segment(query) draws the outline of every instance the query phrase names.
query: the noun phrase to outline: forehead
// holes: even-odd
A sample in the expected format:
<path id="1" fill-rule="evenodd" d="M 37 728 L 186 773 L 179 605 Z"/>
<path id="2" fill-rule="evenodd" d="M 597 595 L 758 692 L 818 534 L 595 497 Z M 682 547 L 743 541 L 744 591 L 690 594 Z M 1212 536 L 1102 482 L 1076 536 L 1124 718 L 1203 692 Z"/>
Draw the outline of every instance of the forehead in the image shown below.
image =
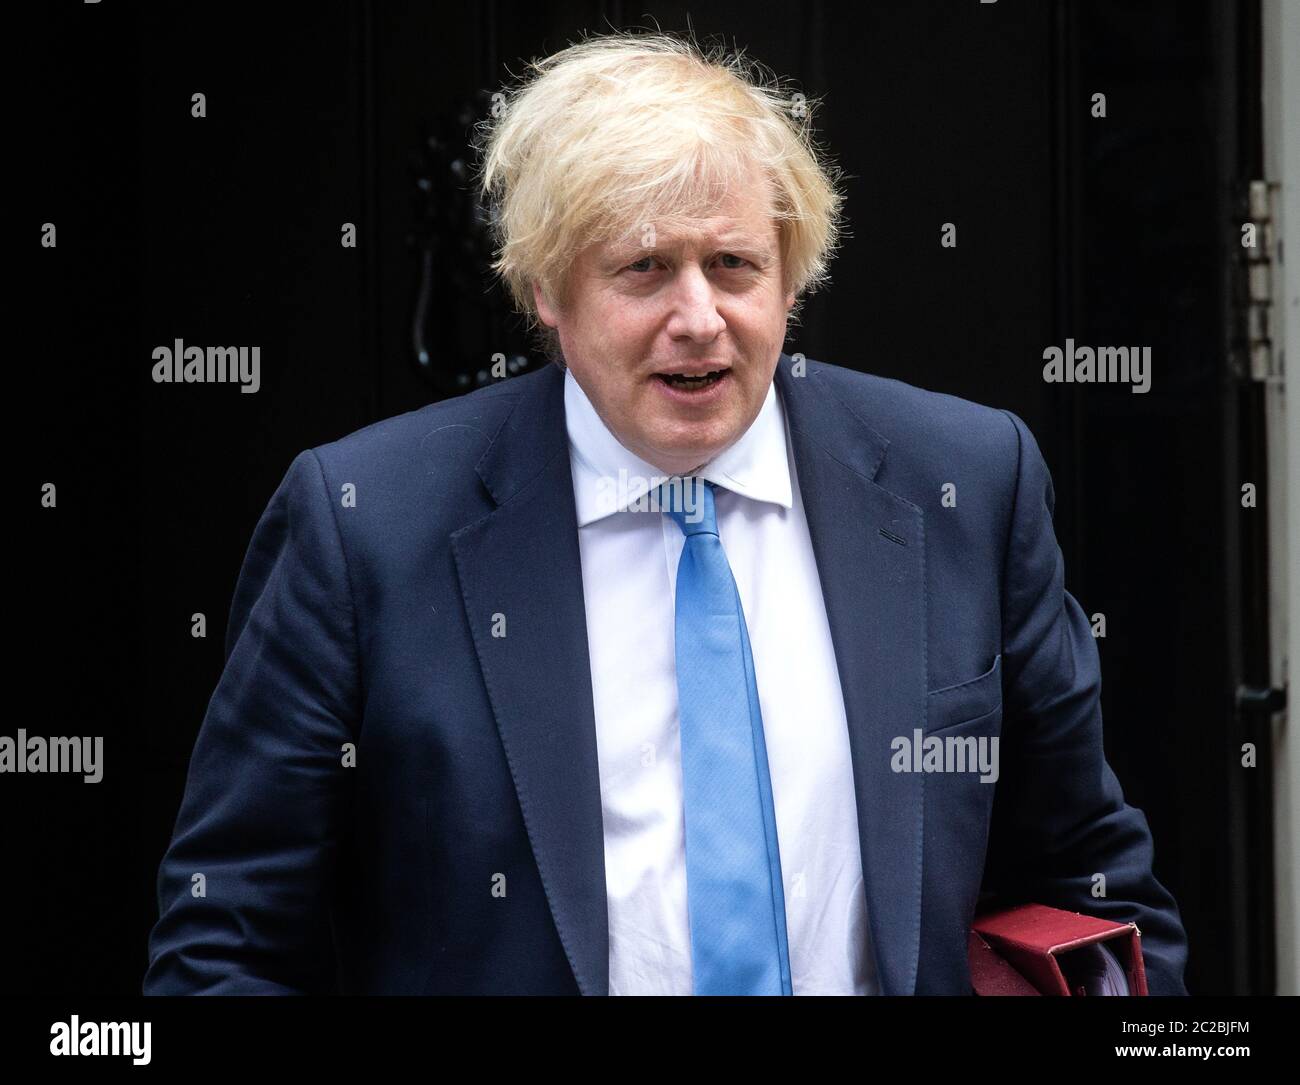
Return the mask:
<path id="1" fill-rule="evenodd" d="M 644 218 L 612 233 L 599 247 L 606 251 L 620 251 L 632 248 L 678 248 L 684 246 L 725 246 L 770 250 L 776 238 L 776 224 L 768 206 L 757 201 L 751 205 L 730 208 L 727 212 L 700 217 L 646 214 Z"/>

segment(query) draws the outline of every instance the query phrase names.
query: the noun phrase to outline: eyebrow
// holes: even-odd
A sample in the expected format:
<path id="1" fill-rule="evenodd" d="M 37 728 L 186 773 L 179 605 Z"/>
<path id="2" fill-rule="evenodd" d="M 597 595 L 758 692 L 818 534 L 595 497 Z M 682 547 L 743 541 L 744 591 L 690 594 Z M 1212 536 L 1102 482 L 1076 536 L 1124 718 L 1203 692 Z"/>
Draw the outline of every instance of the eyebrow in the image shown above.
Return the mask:
<path id="1" fill-rule="evenodd" d="M 721 250 L 742 249 L 771 258 L 774 252 L 771 242 L 742 231 L 732 231 L 723 233 L 710 241 Z M 613 242 L 607 251 L 616 259 L 636 253 L 648 253 L 674 247 L 682 240 L 674 235 L 670 235 L 665 239 L 657 238 L 654 246 L 643 246 L 633 239 Z"/>

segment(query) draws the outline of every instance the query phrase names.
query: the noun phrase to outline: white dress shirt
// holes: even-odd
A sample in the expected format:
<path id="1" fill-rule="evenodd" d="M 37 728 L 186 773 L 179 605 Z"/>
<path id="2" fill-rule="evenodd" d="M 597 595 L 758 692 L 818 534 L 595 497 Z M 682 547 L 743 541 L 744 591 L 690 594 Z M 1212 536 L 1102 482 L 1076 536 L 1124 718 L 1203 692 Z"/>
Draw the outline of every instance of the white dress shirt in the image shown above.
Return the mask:
<path id="1" fill-rule="evenodd" d="M 674 644 L 676 571 L 685 540 L 680 527 L 663 511 L 636 511 L 635 502 L 666 475 L 627 450 L 607 428 L 570 371 L 565 374 L 565 406 L 578 525 L 598 749 L 608 903 L 610 995 L 692 993 L 683 794 Z M 751 645 L 768 755 L 783 879 L 793 994 L 875 994 L 878 990 L 869 939 L 849 741 L 836 661 L 780 398 L 773 384 L 755 421 L 742 437 L 699 472 L 715 484 L 717 527 L 741 600 Z"/>

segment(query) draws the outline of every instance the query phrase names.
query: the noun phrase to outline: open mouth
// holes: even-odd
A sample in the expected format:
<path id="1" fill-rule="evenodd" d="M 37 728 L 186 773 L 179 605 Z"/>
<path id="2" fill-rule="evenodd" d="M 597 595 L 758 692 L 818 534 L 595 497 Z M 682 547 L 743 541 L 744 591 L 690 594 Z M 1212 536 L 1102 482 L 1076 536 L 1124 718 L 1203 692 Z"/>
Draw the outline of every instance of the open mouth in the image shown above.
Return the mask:
<path id="1" fill-rule="evenodd" d="M 704 388 L 715 384 L 725 376 L 728 370 L 722 369 L 697 376 L 688 376 L 680 374 L 655 374 L 660 380 L 671 387 L 686 390 Z"/>

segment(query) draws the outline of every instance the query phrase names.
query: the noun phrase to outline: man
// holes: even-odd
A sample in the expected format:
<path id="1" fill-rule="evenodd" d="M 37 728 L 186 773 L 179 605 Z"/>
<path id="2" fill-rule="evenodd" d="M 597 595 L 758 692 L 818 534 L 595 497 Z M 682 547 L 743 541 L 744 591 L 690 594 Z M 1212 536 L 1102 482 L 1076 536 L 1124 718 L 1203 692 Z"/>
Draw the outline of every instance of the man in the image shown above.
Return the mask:
<path id="1" fill-rule="evenodd" d="M 660 35 L 593 39 L 546 59 L 488 133 L 482 178 L 500 236 L 499 272 L 546 337 L 555 366 L 377 424 L 296 457 L 255 531 L 232 604 L 227 663 L 198 738 L 174 838 L 162 863 L 146 993 L 301 992 L 340 989 L 376 993 L 970 994 L 966 937 L 981 889 L 1138 924 L 1152 993 L 1181 993 L 1186 947 L 1176 905 L 1152 873 L 1152 842 L 1143 814 L 1127 805 L 1102 753 L 1098 655 L 1083 611 L 1064 590 L 1049 474 L 1032 435 L 1015 415 L 782 352 L 789 317 L 803 292 L 823 279 L 841 199 L 788 98 L 730 62 Z"/>

